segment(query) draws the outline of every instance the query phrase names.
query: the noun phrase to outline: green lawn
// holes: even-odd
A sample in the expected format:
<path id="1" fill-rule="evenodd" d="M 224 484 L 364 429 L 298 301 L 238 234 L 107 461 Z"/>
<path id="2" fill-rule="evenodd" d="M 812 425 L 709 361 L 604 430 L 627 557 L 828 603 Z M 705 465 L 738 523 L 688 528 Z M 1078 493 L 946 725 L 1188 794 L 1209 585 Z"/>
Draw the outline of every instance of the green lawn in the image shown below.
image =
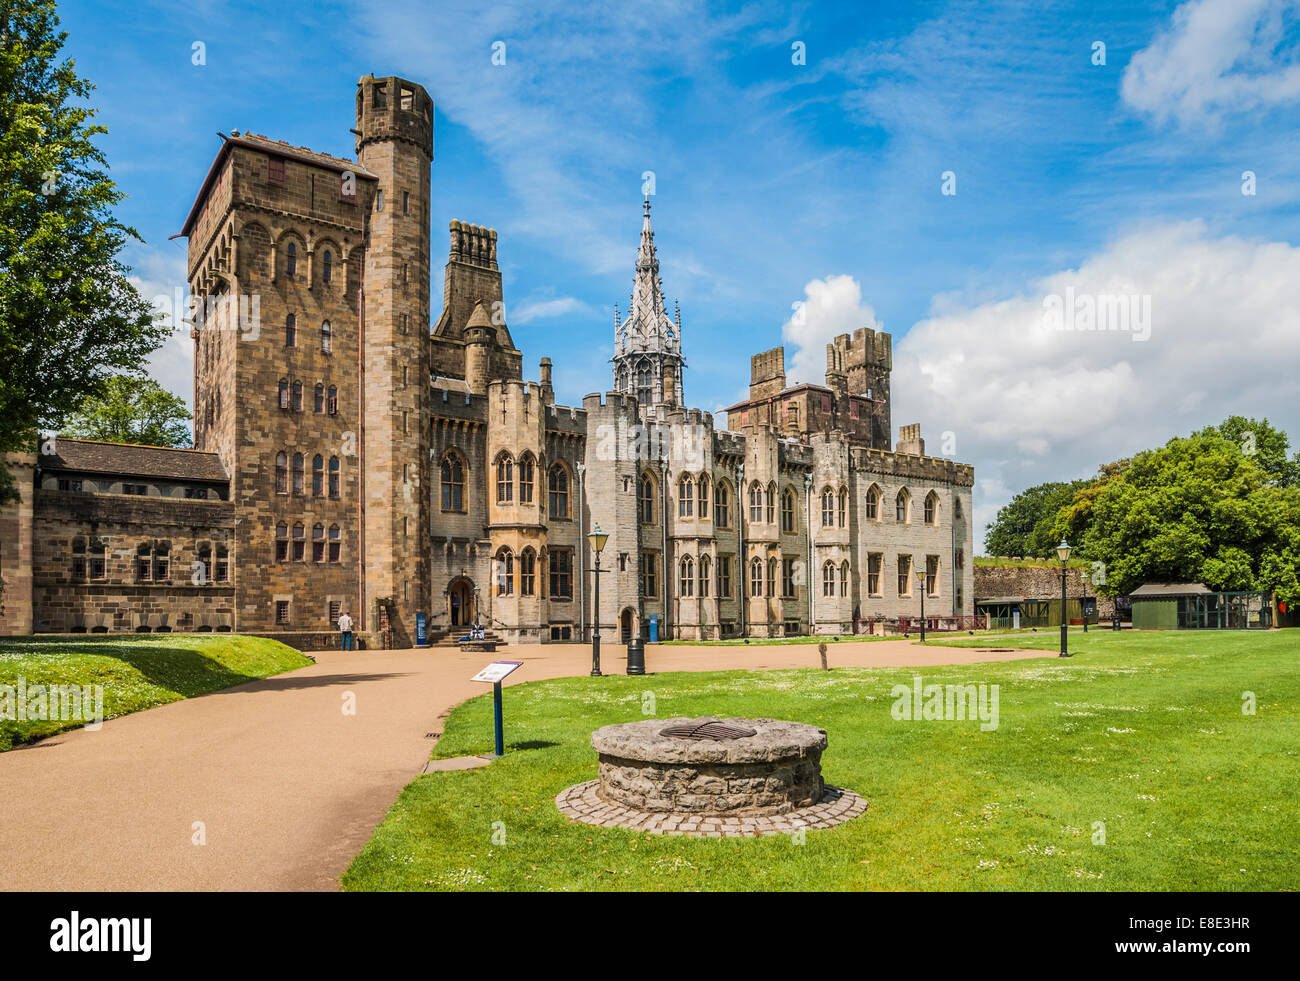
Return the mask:
<path id="1" fill-rule="evenodd" d="M 1259 633 L 1094 632 L 1070 638 L 1077 657 L 940 668 L 691 673 L 539 681 L 505 691 L 507 757 L 479 770 L 432 773 L 410 783 L 342 880 L 350 890 L 792 890 L 796 889 L 1281 890 L 1300 888 L 1300 836 L 1295 801 L 1300 798 L 1300 630 Z M 588 734 L 599 725 L 643 718 L 643 705 L 656 717 L 711 715 L 789 718 L 828 729 L 824 776 L 869 798 L 868 813 L 835 829 L 808 832 L 802 845 L 786 836 L 752 840 L 661 837 L 571 823 L 557 813 L 552 797 L 566 786 L 597 776 Z M 985 733 L 976 722 L 894 721 L 891 686 L 910 683 L 915 673 L 930 683 L 999 684 L 999 728 Z M 491 751 L 491 698 L 481 696 L 455 709 L 434 752 L 439 757 Z M 1019 638 L 1018 642 L 1054 650 L 1057 636 Z M 1242 714 L 1244 691 L 1257 697 L 1256 715 Z M 1104 824 L 1105 844 L 1093 844 Z"/>
<path id="2" fill-rule="evenodd" d="M 36 685 L 103 685 L 103 718 L 116 717 L 188 697 L 192 697 L 308 665 L 311 660 L 276 640 L 227 634 L 106 635 L 0 638 L 0 685 L 18 687 L 22 678 L 29 690 Z M 19 720 L 0 717 L 0 751 L 82 725 L 81 720 Z"/>
<path id="3" fill-rule="evenodd" d="M 899 633 L 882 636 L 860 634 L 856 635 L 779 637 L 771 638 L 738 638 L 702 641 L 682 640 L 659 641 L 650 646 L 721 646 L 816 645 L 819 641 L 829 644 L 886 641 L 896 641 L 903 638 Z M 1038 632 L 1047 633 L 1059 640 L 1059 625 L 1053 626 L 1011 628 L 991 628 L 960 632 L 960 636 L 991 636 Z M 928 635 L 928 639 L 958 636 L 958 633 L 943 633 L 931 631 Z M 1108 629 L 1110 627 L 1090 623 L 1090 631 Z M 1082 624 L 1068 627 L 1069 632 L 1083 632 Z M 912 633 L 916 634 L 920 628 L 914 628 Z"/>
<path id="4" fill-rule="evenodd" d="M 807 645 L 815 645 L 819 642 L 830 644 L 896 640 L 900 639 L 898 635 L 888 636 L 856 635 L 810 637 L 806 636 L 762 638 L 737 638 L 721 640 L 694 641 L 690 640 L 673 640 L 656 642 L 655 646 L 742 646 Z"/>

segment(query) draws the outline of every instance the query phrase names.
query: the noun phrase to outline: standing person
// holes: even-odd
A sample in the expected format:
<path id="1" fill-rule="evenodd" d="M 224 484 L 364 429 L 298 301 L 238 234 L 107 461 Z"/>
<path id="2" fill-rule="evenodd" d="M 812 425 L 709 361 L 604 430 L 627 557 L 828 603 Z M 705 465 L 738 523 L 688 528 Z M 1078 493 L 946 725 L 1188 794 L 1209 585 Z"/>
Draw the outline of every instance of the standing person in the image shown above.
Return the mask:
<path id="1" fill-rule="evenodd" d="M 352 650 L 353 636 L 352 626 L 353 626 L 351 617 L 345 612 L 341 612 L 338 619 L 338 625 L 341 635 L 341 650 Z"/>

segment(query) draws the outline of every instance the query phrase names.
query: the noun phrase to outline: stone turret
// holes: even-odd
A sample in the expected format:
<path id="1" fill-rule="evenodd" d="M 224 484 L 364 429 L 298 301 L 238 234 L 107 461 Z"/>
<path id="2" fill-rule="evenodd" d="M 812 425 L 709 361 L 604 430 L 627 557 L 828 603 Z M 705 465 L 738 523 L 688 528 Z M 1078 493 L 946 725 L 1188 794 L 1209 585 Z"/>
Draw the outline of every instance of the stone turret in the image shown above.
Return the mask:
<path id="1" fill-rule="evenodd" d="M 482 394 L 486 392 L 488 384 L 491 379 L 491 356 L 497 333 L 481 301 L 475 305 L 464 332 L 465 344 L 465 381 L 470 392 L 474 394 Z"/>

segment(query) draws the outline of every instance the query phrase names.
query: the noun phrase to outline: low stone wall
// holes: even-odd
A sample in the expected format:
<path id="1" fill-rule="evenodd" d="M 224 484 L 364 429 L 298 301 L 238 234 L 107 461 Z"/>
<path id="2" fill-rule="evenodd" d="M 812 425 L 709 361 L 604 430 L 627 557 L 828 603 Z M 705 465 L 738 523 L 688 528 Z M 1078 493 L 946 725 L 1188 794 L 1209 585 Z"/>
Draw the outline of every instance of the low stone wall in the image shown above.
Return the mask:
<path id="1" fill-rule="evenodd" d="M 976 599 L 1011 596 L 1039 599 L 1059 599 L 1061 590 L 1060 571 L 1059 566 L 987 565 L 976 563 L 974 567 L 974 595 Z M 1067 568 L 1066 590 L 1068 598 L 1077 599 L 1084 595 L 1084 573 L 1090 573 L 1091 569 Z M 1098 619 L 1109 619 L 1114 613 L 1114 600 L 1098 594 L 1090 581 L 1087 585 L 1087 596 L 1097 598 Z"/>
<path id="2" fill-rule="evenodd" d="M 337 631 L 243 632 L 250 636 L 263 637 L 276 640 L 299 651 L 339 650 L 341 646 L 341 634 Z M 354 632 L 353 639 L 353 649 L 365 650 L 372 646 L 366 639 L 365 635 Z"/>

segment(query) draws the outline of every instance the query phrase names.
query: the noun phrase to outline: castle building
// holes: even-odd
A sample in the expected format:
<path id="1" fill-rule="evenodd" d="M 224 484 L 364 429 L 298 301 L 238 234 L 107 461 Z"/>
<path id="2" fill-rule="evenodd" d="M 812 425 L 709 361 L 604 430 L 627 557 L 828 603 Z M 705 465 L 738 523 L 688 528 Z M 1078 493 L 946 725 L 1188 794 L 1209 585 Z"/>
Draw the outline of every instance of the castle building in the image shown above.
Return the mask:
<path id="1" fill-rule="evenodd" d="M 233 133 L 224 139 L 185 223 L 193 317 L 195 450 L 154 449 L 58 438 L 41 454 L 7 457 L 24 499 L 0 510 L 0 574 L 6 582 L 0 633 L 215 630 L 273 635 L 304 647 L 330 644 L 339 614 L 349 612 L 368 646 L 404 647 L 458 637 L 474 622 L 511 643 L 585 641 L 597 619 L 605 637 L 713 638 L 841 634 L 918 615 L 923 589 L 927 616 L 969 616 L 973 605 L 971 467 L 925 453 L 918 426 L 905 426 L 891 449 L 891 336 L 863 327 L 828 344 L 825 384 L 788 384 L 781 347 L 753 356 L 748 398 L 726 410 L 726 426 L 685 401 L 681 315 L 667 316 L 647 198 L 627 315 L 616 314 L 611 391 L 586 395 L 581 406 L 556 405 L 549 358 L 540 358 L 537 381 L 523 380 L 523 357 L 507 324 L 495 230 L 460 221 L 450 222 L 442 308 L 435 323 L 429 313 L 433 103 L 423 87 L 399 78 L 365 76 L 356 89 L 356 160 L 332 157 L 253 134 Z M 597 611 L 589 532 L 606 532 Z"/>

